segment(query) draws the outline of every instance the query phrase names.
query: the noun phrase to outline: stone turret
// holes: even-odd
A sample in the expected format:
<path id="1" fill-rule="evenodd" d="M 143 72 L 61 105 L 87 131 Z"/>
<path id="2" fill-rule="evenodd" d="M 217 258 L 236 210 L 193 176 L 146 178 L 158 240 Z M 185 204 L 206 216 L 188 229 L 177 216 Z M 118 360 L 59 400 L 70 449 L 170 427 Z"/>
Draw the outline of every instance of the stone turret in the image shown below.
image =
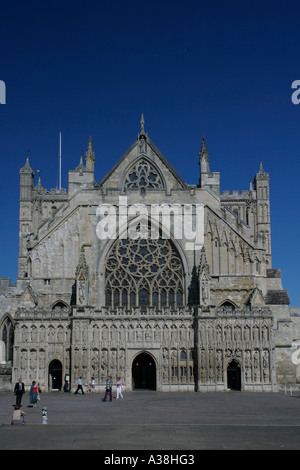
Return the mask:
<path id="1" fill-rule="evenodd" d="M 266 254 L 270 259 L 270 268 L 271 266 L 271 239 L 270 216 L 270 209 L 269 186 L 269 175 L 263 168 L 262 162 L 260 161 L 259 171 L 256 174 L 254 180 L 254 187 L 256 191 L 257 228 L 257 237 L 261 239 L 263 248 L 266 250 Z"/>
<path id="2" fill-rule="evenodd" d="M 200 171 L 199 186 L 204 189 L 209 189 L 219 196 L 220 194 L 220 172 L 211 172 L 209 165 L 209 153 L 206 146 L 205 138 L 203 136 L 202 141 L 202 145 L 201 149 L 199 153 L 199 161 Z"/>
<path id="3" fill-rule="evenodd" d="M 88 142 L 88 147 L 85 156 L 85 167 L 83 163 L 82 150 L 81 152 L 79 165 L 74 170 L 70 170 L 68 176 L 68 190 L 70 196 L 81 187 L 79 186 L 86 187 L 94 184 L 95 180 L 94 172 L 95 158 L 95 154 L 93 150 L 92 139 L 90 136 Z"/>
<path id="4" fill-rule="evenodd" d="M 31 200 L 32 196 L 32 192 L 34 185 L 34 172 L 30 165 L 29 160 L 29 155 L 27 155 L 26 162 L 24 166 L 20 169 L 20 200 L 24 201 L 25 200 Z"/>
<path id="5" fill-rule="evenodd" d="M 32 197 L 34 189 L 34 172 L 29 163 L 29 155 L 27 155 L 26 162 L 24 166 L 20 170 L 20 202 L 19 225 L 19 248 L 18 271 L 18 277 L 28 277 L 27 260 L 28 256 L 27 253 L 27 243 L 28 237 L 32 231 L 32 226 L 33 206 Z"/>

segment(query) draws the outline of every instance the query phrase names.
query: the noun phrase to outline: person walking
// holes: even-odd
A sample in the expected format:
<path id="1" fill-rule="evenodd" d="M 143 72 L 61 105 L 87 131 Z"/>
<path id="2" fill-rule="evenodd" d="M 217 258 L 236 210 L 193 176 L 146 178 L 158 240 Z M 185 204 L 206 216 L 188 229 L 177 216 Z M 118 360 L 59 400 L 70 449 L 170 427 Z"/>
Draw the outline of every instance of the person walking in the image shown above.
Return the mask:
<path id="1" fill-rule="evenodd" d="M 95 388 L 95 382 L 94 375 L 91 380 L 91 391 L 92 393 L 96 391 Z"/>
<path id="2" fill-rule="evenodd" d="M 82 380 L 81 375 L 78 380 L 78 385 L 76 391 L 75 390 L 74 394 L 78 394 L 78 392 L 80 389 L 83 395 L 84 393 L 82 384 Z"/>
<path id="3" fill-rule="evenodd" d="M 120 398 L 119 397 L 123 398 L 122 390 L 123 386 L 122 381 L 119 376 L 117 379 L 116 386 L 117 384 L 117 395 L 116 399 Z"/>
<path id="4" fill-rule="evenodd" d="M 16 404 L 17 406 L 21 406 L 22 397 L 25 392 L 25 388 L 24 383 L 23 383 L 21 378 L 19 378 L 19 380 L 15 385 L 14 389 L 14 393 L 16 397 Z"/>
<path id="5" fill-rule="evenodd" d="M 108 377 L 106 381 L 105 396 L 104 394 L 103 402 L 105 402 L 107 398 L 108 393 L 110 396 L 110 401 L 112 401 L 112 382 L 109 376 Z"/>
<path id="6" fill-rule="evenodd" d="M 30 400 L 30 404 L 32 404 L 33 408 L 37 407 L 38 393 L 38 387 L 35 381 L 33 381 L 31 387 L 29 394 Z"/>
<path id="7" fill-rule="evenodd" d="M 29 406 L 33 406 L 33 389 L 35 382 L 33 381 L 30 388 L 28 395 L 29 401 Z"/>

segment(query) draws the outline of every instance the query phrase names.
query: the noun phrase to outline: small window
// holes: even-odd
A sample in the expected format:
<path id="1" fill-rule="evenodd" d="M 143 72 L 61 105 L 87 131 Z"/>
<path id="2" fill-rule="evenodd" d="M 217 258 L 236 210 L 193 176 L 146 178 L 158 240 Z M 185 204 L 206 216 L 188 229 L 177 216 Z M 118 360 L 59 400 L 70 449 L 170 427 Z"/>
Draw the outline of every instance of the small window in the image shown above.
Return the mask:
<path id="1" fill-rule="evenodd" d="M 44 279 L 44 284 L 45 286 L 49 286 L 50 284 L 50 279 Z"/>
<path id="2" fill-rule="evenodd" d="M 181 350 L 180 355 L 180 359 L 181 361 L 186 360 L 186 352 L 183 350 Z"/>
<path id="3" fill-rule="evenodd" d="M 225 307 L 225 308 L 234 310 L 235 309 L 235 305 L 231 302 L 227 300 L 228 301 L 224 301 L 220 306 L 221 307 Z"/>
<path id="4" fill-rule="evenodd" d="M 60 301 L 56 302 L 52 307 L 52 310 L 55 310 L 57 308 L 66 308 L 67 306 L 66 304 Z"/>

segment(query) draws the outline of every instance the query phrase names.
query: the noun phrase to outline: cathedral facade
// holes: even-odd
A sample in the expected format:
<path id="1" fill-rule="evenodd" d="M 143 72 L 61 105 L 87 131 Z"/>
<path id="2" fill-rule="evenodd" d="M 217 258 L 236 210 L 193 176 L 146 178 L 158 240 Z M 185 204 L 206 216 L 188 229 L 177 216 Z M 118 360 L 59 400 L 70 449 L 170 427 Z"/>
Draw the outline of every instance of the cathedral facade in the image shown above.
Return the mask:
<path id="1" fill-rule="evenodd" d="M 211 171 L 209 154 L 204 138 L 199 155 L 199 176 L 193 185 L 185 183 L 147 135 L 142 117 L 140 131 L 134 143 L 100 182 L 94 180 L 95 155 L 90 137 L 84 161 L 82 155 L 78 166 L 68 174 L 68 190 L 45 190 L 40 179 L 36 180 L 28 158 L 20 173 L 20 199 L 18 277 L 13 286 L 8 278 L 0 278 L 0 300 L 1 366 L 0 389 L 8 389 L 20 376 L 27 386 L 35 379 L 45 391 L 62 388 L 66 385 L 73 390 L 80 376 L 86 384 L 94 377 L 97 386 L 102 388 L 108 375 L 115 381 L 120 376 L 128 390 L 149 389 L 160 391 L 222 391 L 230 389 L 253 391 L 276 391 L 285 385 L 298 383 L 300 375 L 297 345 L 300 338 L 300 311 L 290 308 L 288 292 L 282 288 L 281 270 L 272 268 L 269 178 L 261 163 L 247 191 L 220 191 L 220 174 Z"/>

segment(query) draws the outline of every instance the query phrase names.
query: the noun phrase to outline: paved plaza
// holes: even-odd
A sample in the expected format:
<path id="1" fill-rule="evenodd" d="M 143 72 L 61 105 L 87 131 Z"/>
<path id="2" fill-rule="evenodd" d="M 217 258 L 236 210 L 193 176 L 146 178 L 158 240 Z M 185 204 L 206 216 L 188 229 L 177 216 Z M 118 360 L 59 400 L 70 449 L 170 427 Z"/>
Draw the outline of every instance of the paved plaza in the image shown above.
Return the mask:
<path id="1" fill-rule="evenodd" d="M 103 450 L 107 451 L 150 450 L 194 451 L 201 450 L 293 450 L 300 450 L 300 395 L 235 392 L 211 393 L 165 393 L 145 391 L 124 392 L 124 399 L 102 402 L 103 393 L 73 394 L 60 392 L 42 393 L 37 408 L 28 407 L 28 394 L 23 395 L 22 408 L 27 414 L 25 426 L 14 426 L 10 425 L 14 401 L 13 393 L 0 393 L 0 450 Z M 42 425 L 42 406 L 47 406 L 48 414 L 48 425 Z"/>

